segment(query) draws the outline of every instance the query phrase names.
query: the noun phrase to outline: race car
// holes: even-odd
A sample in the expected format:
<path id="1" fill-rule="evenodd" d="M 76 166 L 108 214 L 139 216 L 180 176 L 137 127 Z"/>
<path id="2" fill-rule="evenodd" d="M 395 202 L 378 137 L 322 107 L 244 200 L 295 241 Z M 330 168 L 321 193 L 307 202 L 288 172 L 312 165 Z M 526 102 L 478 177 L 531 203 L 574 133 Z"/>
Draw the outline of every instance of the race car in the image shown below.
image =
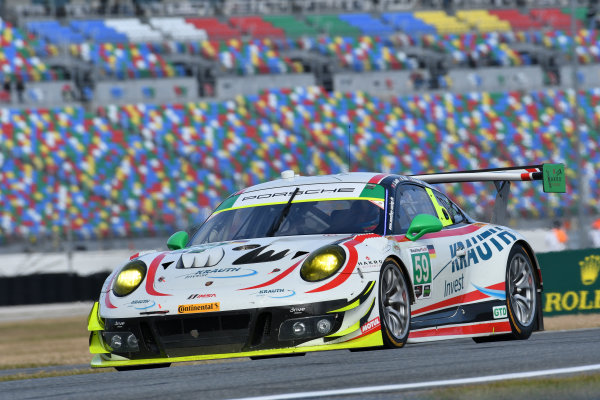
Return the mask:
<path id="1" fill-rule="evenodd" d="M 280 179 L 241 190 L 224 200 L 201 226 L 189 234 L 183 230 L 172 235 L 166 243 L 169 250 L 135 254 L 123 265 L 115 269 L 106 280 L 88 318 L 92 367 L 115 367 L 120 370 L 169 365 L 174 362 L 241 357 L 260 358 L 335 349 L 396 348 L 412 343 L 471 336 L 477 341 L 528 338 L 533 331 L 543 329 L 541 302 L 542 280 L 540 267 L 530 244 L 518 232 L 499 224 L 505 215 L 510 182 L 543 180 L 546 192 L 565 192 L 565 177 L 563 164 L 540 165 L 410 176 L 359 172 L 309 177 L 285 170 Z M 498 191 L 492 223 L 477 222 L 433 185 L 439 182 L 494 181 Z"/>

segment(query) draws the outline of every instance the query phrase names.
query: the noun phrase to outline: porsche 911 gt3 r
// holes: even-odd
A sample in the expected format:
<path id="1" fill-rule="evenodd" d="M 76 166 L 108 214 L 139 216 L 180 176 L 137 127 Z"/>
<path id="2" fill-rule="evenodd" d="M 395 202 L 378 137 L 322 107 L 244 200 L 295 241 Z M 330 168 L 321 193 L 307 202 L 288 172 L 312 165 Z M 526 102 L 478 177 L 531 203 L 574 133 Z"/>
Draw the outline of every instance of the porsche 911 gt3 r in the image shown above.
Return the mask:
<path id="1" fill-rule="evenodd" d="M 137 254 L 108 277 L 88 319 L 93 367 L 115 367 L 119 369 L 167 365 L 172 362 L 247 356 L 255 358 L 323 350 L 402 346 L 406 343 L 472 336 L 476 341 L 504 338 L 526 339 L 535 329 L 543 329 L 540 295 L 542 288 L 541 271 L 531 247 L 519 233 L 500 224 L 477 222 L 431 184 L 443 182 L 494 181 L 499 191 L 493 223 L 502 218 L 511 181 L 544 180 L 544 191 L 564 191 L 564 167 L 556 163 L 539 166 L 412 176 L 368 173 L 352 173 L 312 177 L 296 176 L 287 170 L 280 179 L 251 187 L 229 196 L 194 233 L 177 232 L 166 242 L 169 250 Z"/>

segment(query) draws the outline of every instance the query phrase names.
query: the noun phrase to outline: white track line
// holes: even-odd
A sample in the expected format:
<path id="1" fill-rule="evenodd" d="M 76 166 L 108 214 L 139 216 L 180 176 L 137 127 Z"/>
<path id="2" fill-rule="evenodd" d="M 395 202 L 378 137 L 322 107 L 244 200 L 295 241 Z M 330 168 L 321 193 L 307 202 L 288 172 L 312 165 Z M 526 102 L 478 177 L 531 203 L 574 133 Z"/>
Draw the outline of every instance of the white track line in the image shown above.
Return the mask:
<path id="1" fill-rule="evenodd" d="M 326 396 L 333 396 L 393 391 L 413 389 L 433 388 L 443 386 L 460 385 L 493 382 L 507 380 L 529 378 L 553 375 L 568 374 L 600 370 L 600 364 L 594 364 L 592 365 L 534 371 L 477 377 L 466 378 L 402 384 L 375 386 L 359 387 L 355 388 L 320 391 L 306 392 L 241 398 L 233 400 L 272 400 L 289 399 L 320 398 Z"/>

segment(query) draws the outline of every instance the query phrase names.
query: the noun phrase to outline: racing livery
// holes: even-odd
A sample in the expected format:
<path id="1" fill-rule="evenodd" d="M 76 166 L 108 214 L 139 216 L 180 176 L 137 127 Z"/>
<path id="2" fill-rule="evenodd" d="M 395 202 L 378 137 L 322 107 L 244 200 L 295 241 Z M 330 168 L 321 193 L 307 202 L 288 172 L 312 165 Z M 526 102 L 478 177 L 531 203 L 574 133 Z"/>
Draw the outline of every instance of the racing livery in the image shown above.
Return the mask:
<path id="1" fill-rule="evenodd" d="M 115 367 L 119 370 L 168 365 L 173 362 L 238 357 L 255 358 L 323 350 L 402 346 L 406 343 L 464 337 L 482 341 L 511 338 L 525 339 L 535 330 L 543 329 L 540 295 L 543 286 L 540 268 L 530 245 L 518 232 L 500 224 L 511 181 L 543 180 L 545 192 L 564 192 L 564 167 L 558 164 L 411 176 L 358 172 L 305 178 L 286 171 L 280 179 L 248 188 L 229 196 L 194 233 L 177 232 L 166 242 L 169 250 L 136 254 L 107 278 L 88 319 L 93 367 Z M 477 222 L 432 185 L 439 182 L 494 181 L 499 191 L 492 223 Z"/>

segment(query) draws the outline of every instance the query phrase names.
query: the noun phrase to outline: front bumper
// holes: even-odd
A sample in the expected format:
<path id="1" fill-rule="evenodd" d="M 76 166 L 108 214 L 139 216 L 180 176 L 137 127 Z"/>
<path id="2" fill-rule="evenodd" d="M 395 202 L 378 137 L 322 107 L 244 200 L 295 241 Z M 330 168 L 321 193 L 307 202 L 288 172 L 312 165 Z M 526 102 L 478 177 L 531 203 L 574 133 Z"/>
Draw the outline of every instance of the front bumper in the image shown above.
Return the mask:
<path id="1" fill-rule="evenodd" d="M 134 318 L 102 320 L 98 315 L 97 302 L 92 310 L 88 323 L 90 333 L 90 352 L 96 354 L 91 363 L 92 367 L 134 366 L 158 363 L 255 356 L 263 356 L 335 349 L 382 346 L 380 330 L 362 336 L 359 323 L 353 324 L 357 329 L 345 329 L 349 322 L 344 320 L 347 312 L 352 312 L 346 300 L 336 300 L 319 303 L 280 307 L 262 308 L 235 311 L 152 316 Z M 117 333 L 125 340 L 131 334 L 136 337 L 137 349 L 129 352 L 126 345 L 119 350 L 111 348 L 110 338 Z M 319 333 L 316 324 L 325 318 L 332 324 L 327 334 Z M 294 322 L 303 322 L 306 328 L 302 335 L 293 332 Z"/>

